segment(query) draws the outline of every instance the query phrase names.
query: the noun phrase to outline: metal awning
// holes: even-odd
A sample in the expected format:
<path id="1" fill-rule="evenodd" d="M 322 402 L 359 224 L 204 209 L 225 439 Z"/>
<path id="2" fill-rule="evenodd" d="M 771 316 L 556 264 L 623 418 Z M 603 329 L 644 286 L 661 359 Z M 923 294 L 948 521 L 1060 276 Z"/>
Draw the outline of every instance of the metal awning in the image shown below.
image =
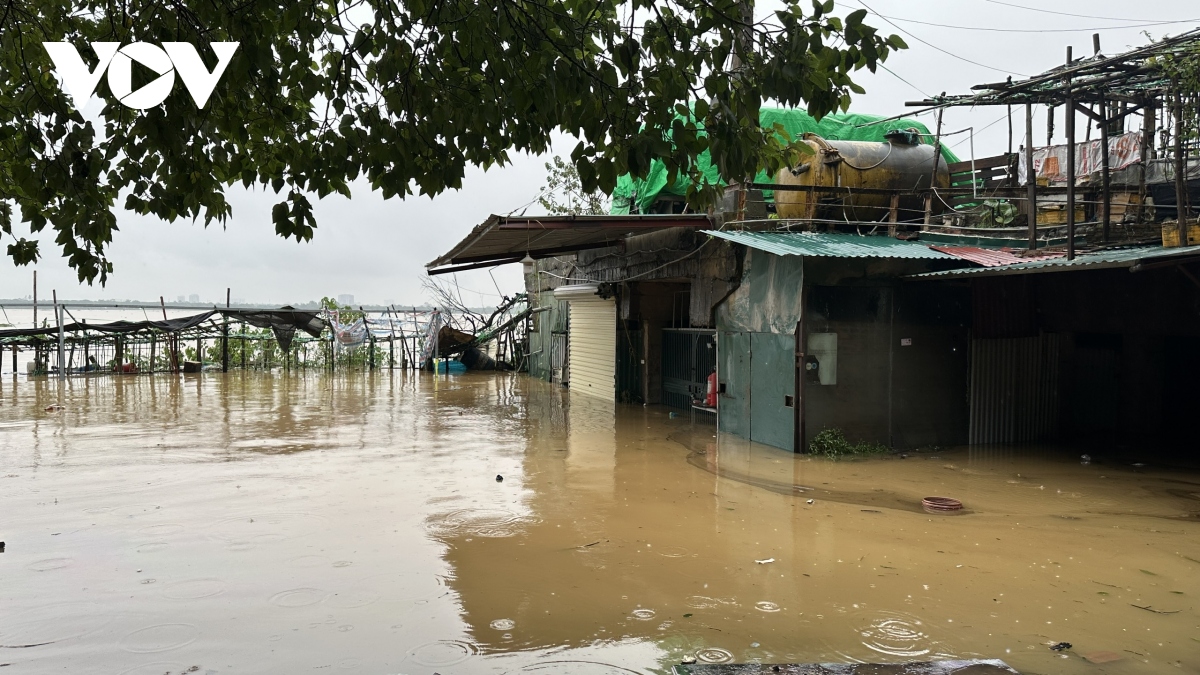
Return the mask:
<path id="1" fill-rule="evenodd" d="M 932 249 L 928 246 L 917 242 L 900 240 L 885 236 L 868 236 L 844 233 L 710 231 L 702 233 L 778 255 L 791 255 L 844 258 L 894 258 L 955 260 L 959 258 Z"/>
<path id="2" fill-rule="evenodd" d="M 1075 259 L 1051 258 L 993 267 L 957 269 L 911 275 L 906 278 L 920 280 L 936 280 L 960 278 L 973 278 L 1040 273 L 1119 268 L 1153 268 L 1171 266 L 1200 260 L 1200 245 L 1175 248 L 1166 248 L 1159 246 L 1146 246 L 1079 254 Z"/>
<path id="3" fill-rule="evenodd" d="M 646 233 L 676 227 L 701 228 L 712 226 L 707 214 L 646 215 L 602 215 L 526 216 L 518 217 L 493 215 L 474 229 L 450 251 L 426 265 L 429 274 L 437 274 L 520 261 L 527 255 L 535 259 L 560 254 L 614 245 L 629 235 Z"/>

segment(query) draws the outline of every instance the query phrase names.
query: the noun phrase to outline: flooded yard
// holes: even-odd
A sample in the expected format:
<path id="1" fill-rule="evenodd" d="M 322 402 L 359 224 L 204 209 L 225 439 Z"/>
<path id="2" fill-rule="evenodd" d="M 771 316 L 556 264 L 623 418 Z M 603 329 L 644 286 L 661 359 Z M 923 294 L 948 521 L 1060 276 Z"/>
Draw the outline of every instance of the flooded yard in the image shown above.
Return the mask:
<path id="1" fill-rule="evenodd" d="M 1011 449 L 934 450 L 870 460 L 830 462 L 714 435 L 716 428 L 653 408 L 606 405 L 519 375 L 440 377 L 381 371 L 346 375 L 221 374 L 1 382 L 0 393 L 0 658 L 5 672 L 176 673 L 344 672 L 381 673 L 660 673 L 687 656 L 703 662 L 839 662 L 998 657 L 1024 673 L 1200 673 L 1200 473 L 1097 457 L 1086 465 L 1073 453 Z M 955 497 L 966 505 L 960 515 L 926 514 L 919 501 L 930 494 Z"/>

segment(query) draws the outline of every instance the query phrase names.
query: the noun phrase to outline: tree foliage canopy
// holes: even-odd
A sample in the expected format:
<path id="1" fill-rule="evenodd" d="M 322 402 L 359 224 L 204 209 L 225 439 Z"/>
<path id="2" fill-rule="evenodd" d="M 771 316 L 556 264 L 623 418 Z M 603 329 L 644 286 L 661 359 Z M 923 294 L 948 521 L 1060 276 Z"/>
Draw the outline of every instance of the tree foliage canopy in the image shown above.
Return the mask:
<path id="1" fill-rule="evenodd" d="M 280 196 L 271 214 L 278 235 L 307 241 L 316 225 L 310 199 L 349 192 L 349 182 L 362 177 L 386 197 L 437 193 L 460 186 L 467 166 L 505 165 L 514 150 L 542 154 L 557 131 L 579 138 L 571 157 L 585 191 L 610 191 L 621 173 L 645 174 L 653 158 L 664 158 L 671 170 L 692 173 L 696 155 L 708 148 L 727 179 L 752 175 L 760 168 L 778 168 L 795 149 L 757 125 L 757 109 L 766 98 L 820 115 L 848 105 L 855 70 L 874 67 L 904 43 L 864 24 L 865 10 L 835 17 L 832 0 L 807 6 L 788 0 L 763 23 L 747 20 L 744 0 L 323 0 L 121 0 L 10 0 L 0 6 L 0 235 L 17 265 L 34 261 L 43 253 L 15 227 L 23 221 L 33 234 L 48 229 L 81 280 L 104 282 L 112 267 L 105 254 L 116 230 L 116 208 L 169 220 L 187 218 L 220 224 L 232 214 L 224 189 L 235 184 L 264 186 Z M 102 79 L 95 93 L 104 102 L 78 112 L 58 84 L 43 41 L 68 41 L 92 69 L 98 64 L 91 42 L 191 42 L 211 70 L 217 60 L 208 43 L 236 41 L 240 46 L 203 110 L 178 83 L 162 105 L 141 111 L 122 106 Z M 717 187 L 699 179 L 692 199 L 699 204 L 712 201 Z"/>

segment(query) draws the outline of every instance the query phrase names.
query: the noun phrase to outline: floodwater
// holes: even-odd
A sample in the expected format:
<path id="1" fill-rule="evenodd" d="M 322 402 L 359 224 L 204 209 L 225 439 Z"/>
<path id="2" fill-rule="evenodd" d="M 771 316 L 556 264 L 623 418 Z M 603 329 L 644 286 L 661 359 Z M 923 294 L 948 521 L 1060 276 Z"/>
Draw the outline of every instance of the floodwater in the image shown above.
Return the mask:
<path id="1" fill-rule="evenodd" d="M 660 673 L 689 655 L 703 662 L 900 661 L 951 658 L 1001 658 L 1025 673 L 1200 673 L 1200 473 L 1028 451 L 927 451 L 900 458 L 830 462 L 714 436 L 714 428 L 652 408 L 605 405 L 521 376 L 475 374 L 450 378 L 382 371 L 341 375 L 219 374 L 0 382 L 0 647 L 3 673 L 410 673 Z M 961 516 L 927 514 L 918 504 L 927 495 L 955 496 L 967 506 Z M 1062 640 L 1074 647 L 1059 654 L 1046 645 Z"/>

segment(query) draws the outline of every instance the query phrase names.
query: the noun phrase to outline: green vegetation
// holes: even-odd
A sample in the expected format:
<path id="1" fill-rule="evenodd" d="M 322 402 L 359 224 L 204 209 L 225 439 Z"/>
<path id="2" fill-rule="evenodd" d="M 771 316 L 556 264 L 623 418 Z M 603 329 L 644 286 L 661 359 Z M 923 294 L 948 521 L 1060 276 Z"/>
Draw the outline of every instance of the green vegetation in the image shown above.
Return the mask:
<path id="1" fill-rule="evenodd" d="M 565 161 L 560 156 L 554 156 L 552 162 L 545 163 L 547 174 L 546 183 L 537 200 L 549 215 L 598 215 L 608 213 L 608 201 L 605 195 L 597 190 L 589 192 L 583 189 L 578 171 L 574 165 Z"/>
<path id="2" fill-rule="evenodd" d="M 826 429 L 817 434 L 809 444 L 808 448 L 809 453 L 822 456 L 831 459 L 837 459 L 848 457 L 868 456 L 886 454 L 891 450 L 883 444 L 866 442 L 852 443 L 846 439 L 842 430 L 836 429 Z"/>
<path id="3" fill-rule="evenodd" d="M 865 8 L 836 17 L 833 1 L 782 0 L 764 20 L 755 21 L 745 0 L 387 1 L 214 0 L 206 2 L 19 0 L 0 10 L 0 237 L 16 265 L 30 264 L 41 257 L 37 235 L 60 250 L 81 281 L 104 283 L 113 266 L 106 254 L 117 231 L 117 208 L 161 219 L 225 224 L 233 214 L 225 189 L 240 184 L 268 189 L 278 195 L 270 213 L 278 236 L 308 242 L 317 226 L 312 200 L 336 193 L 349 197 L 351 183 L 359 179 L 387 198 L 460 189 L 467 167 L 504 166 L 515 153 L 543 154 L 562 134 L 579 139 L 569 156 L 585 193 L 612 191 L 620 175 L 646 176 L 654 159 L 664 161 L 670 175 L 694 178 L 687 199 L 698 207 L 716 202 L 722 183 L 787 166 L 800 150 L 758 123 L 763 100 L 804 109 L 818 117 L 849 106 L 852 94 L 865 93 L 853 78 L 863 69 L 873 70 L 905 42 L 865 24 Z M 178 80 L 163 103 L 140 111 L 127 108 L 111 91 L 91 43 L 192 43 L 209 70 L 218 63 L 211 42 L 239 43 L 203 110 Z M 86 119 L 61 87 L 43 42 L 71 43 L 99 82 Z M 702 175 L 695 160 L 706 151 L 722 173 L 716 183 Z M 136 70 L 135 92 L 152 79 L 147 69 Z"/>

